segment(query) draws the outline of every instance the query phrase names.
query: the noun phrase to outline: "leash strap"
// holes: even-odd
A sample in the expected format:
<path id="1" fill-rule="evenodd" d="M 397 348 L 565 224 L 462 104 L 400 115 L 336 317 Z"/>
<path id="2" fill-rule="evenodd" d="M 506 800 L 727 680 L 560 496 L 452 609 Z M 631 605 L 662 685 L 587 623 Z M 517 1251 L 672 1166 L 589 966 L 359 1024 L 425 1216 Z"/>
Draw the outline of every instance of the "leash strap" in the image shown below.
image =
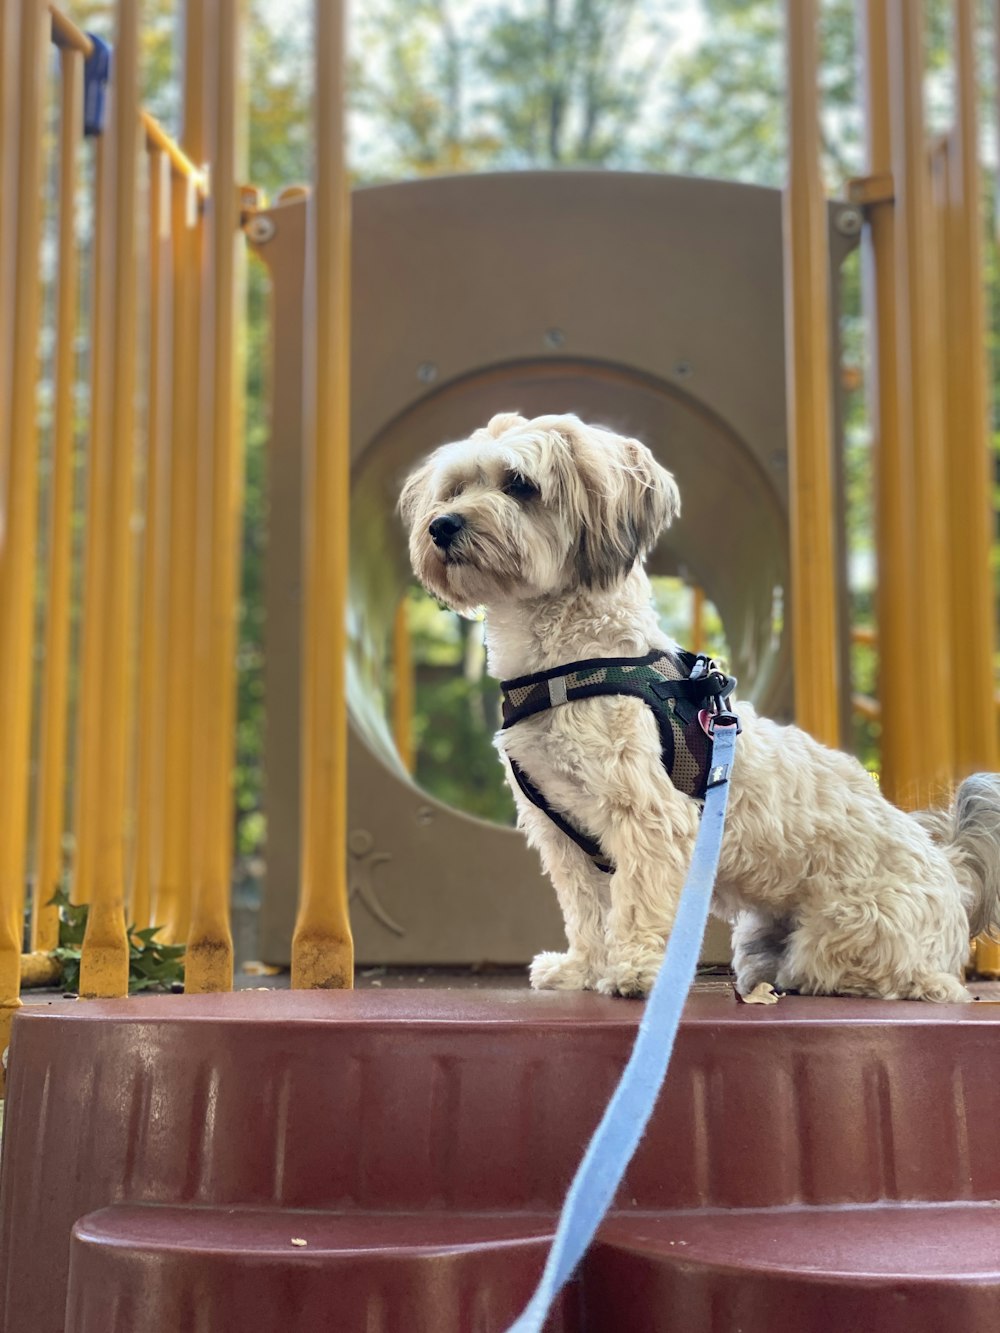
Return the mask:
<path id="1" fill-rule="evenodd" d="M 585 1253 L 607 1211 L 646 1128 L 664 1080 L 687 995 L 694 980 L 718 867 L 738 725 L 729 713 L 715 724 L 709 782 L 695 847 L 662 964 L 646 1004 L 630 1058 L 593 1137 L 568 1192 L 540 1282 L 524 1311 L 506 1333 L 540 1333 L 552 1304 Z"/>

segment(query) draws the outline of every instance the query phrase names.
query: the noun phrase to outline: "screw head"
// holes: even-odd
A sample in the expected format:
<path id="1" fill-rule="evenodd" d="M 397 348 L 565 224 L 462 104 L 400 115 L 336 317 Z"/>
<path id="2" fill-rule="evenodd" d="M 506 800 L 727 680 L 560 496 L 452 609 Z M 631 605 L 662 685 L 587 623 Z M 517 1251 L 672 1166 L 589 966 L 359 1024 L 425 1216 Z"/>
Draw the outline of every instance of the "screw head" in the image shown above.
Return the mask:
<path id="1" fill-rule="evenodd" d="M 274 236 L 276 232 L 276 226 L 272 218 L 264 215 L 255 215 L 247 221 L 245 231 L 248 238 L 253 244 L 263 245 L 269 242 Z"/>
<path id="2" fill-rule="evenodd" d="M 858 207 L 848 206 L 838 210 L 835 219 L 835 225 L 838 232 L 845 237 L 853 237 L 859 235 L 862 229 L 863 221 L 862 215 Z"/>
<path id="3" fill-rule="evenodd" d="M 694 373 L 692 364 L 684 360 L 680 360 L 673 366 L 673 375 L 679 379 L 689 379 Z"/>
<path id="4" fill-rule="evenodd" d="M 565 345 L 566 341 L 566 334 L 561 328 L 553 327 L 546 330 L 543 339 L 544 344 L 547 348 L 555 350 Z"/>
<path id="5" fill-rule="evenodd" d="M 416 373 L 418 380 L 423 383 L 428 384 L 433 382 L 437 379 L 439 371 L 436 363 L 430 361 L 420 362 L 417 368 Z"/>

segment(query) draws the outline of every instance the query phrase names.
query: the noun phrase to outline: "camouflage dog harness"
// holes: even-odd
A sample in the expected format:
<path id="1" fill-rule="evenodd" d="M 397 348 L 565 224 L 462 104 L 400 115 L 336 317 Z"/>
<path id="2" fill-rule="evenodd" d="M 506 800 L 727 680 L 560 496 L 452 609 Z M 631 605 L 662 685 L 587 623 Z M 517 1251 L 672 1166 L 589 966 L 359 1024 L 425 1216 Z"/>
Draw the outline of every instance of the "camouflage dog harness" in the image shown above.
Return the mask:
<path id="1" fill-rule="evenodd" d="M 708 720 L 722 711 L 737 682 L 724 674 L 712 658 L 680 650 L 655 649 L 643 657 L 592 659 L 501 682 L 503 730 L 542 711 L 576 700 L 608 695 L 630 695 L 643 701 L 653 712 L 659 732 L 662 763 L 674 787 L 700 801 L 710 783 L 709 765 L 712 748 Z M 520 766 L 510 759 L 512 773 L 522 793 L 585 852 L 599 870 L 609 874 L 615 868 L 598 841 L 574 826 L 564 815 L 554 809 Z"/>

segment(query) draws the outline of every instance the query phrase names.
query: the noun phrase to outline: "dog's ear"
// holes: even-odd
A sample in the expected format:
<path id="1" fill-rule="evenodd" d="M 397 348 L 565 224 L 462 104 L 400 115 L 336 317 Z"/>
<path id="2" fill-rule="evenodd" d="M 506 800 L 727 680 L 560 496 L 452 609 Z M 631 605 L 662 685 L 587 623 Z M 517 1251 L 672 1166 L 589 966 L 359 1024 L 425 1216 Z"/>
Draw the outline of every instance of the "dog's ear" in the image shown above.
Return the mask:
<path id="1" fill-rule="evenodd" d="M 663 532 L 680 510 L 680 494 L 671 474 L 656 461 L 649 449 L 636 440 L 604 435 L 597 456 L 588 448 L 577 451 L 577 462 L 588 498 L 586 521 L 581 526 L 576 559 L 577 575 L 583 587 L 608 588 L 628 576 L 637 561 L 646 556 Z"/>
<path id="2" fill-rule="evenodd" d="M 403 486 L 398 501 L 398 509 L 407 529 L 411 528 L 418 512 L 430 478 L 434 470 L 434 457 L 433 455 L 410 473 Z"/>
<path id="3" fill-rule="evenodd" d="M 658 463 L 649 449 L 637 440 L 625 439 L 622 443 L 628 477 L 628 485 L 632 493 L 628 507 L 637 530 L 638 555 L 643 558 L 655 545 L 659 537 L 680 513 L 681 504 L 679 491 L 672 474 Z"/>

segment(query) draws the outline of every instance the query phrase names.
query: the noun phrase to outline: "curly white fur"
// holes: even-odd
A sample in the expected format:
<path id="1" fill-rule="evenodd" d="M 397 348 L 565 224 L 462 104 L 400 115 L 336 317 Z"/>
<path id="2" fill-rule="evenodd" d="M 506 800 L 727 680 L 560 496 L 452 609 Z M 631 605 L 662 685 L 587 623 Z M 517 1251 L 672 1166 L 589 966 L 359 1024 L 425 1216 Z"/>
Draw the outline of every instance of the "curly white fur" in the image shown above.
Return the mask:
<path id="1" fill-rule="evenodd" d="M 970 931 L 1000 927 L 1000 778 L 980 774 L 964 783 L 952 812 L 915 818 L 890 805 L 855 759 L 824 747 L 798 728 L 778 726 L 743 703 L 737 705 L 743 727 L 733 774 L 730 807 L 713 910 L 732 924 L 738 989 L 746 994 L 762 982 L 802 992 L 952 1001 L 969 999 L 962 978 Z M 520 676 L 589 657 L 638 655 L 673 645 L 658 624 L 641 561 L 680 507 L 675 481 L 644 446 L 566 415 L 527 419 L 508 413 L 469 438 L 440 448 L 411 475 L 400 497 L 415 571 L 432 594 L 459 610 L 485 605 L 490 669 L 499 678 Z M 627 696 L 576 700 L 520 722 L 497 737 L 523 828 L 554 885 L 565 921 L 568 950 L 536 956 L 530 972 L 533 986 L 630 995 L 647 994 L 659 969 L 698 827 L 700 805 L 674 788 L 663 769 L 655 718 L 641 701 Z M 506 759 L 514 758 L 555 807 L 599 839 L 616 868 L 608 877 L 519 792 Z M 430 525 L 444 515 L 459 529 L 448 545 L 434 541 Z"/>

